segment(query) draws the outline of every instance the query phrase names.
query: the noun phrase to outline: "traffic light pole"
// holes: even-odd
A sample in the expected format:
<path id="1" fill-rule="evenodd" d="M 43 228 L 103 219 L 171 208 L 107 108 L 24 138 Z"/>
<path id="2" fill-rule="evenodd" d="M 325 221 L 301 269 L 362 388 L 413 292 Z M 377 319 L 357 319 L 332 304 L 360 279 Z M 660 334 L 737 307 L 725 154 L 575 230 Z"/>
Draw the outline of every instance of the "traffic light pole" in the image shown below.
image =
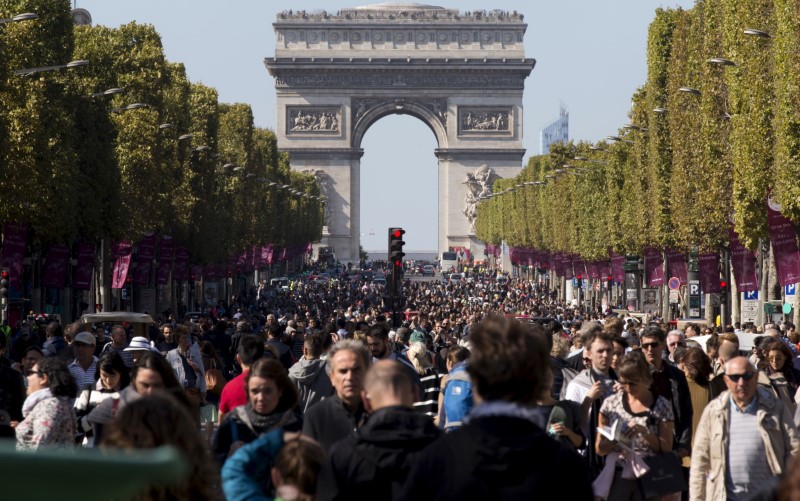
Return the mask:
<path id="1" fill-rule="evenodd" d="M 401 239 L 406 232 L 401 228 L 389 228 L 388 237 L 388 257 L 392 267 L 392 270 L 389 287 L 389 292 L 392 320 L 392 326 L 397 329 L 400 325 L 398 310 L 403 308 L 400 304 L 402 297 L 401 287 L 403 271 L 403 258 L 405 254 L 402 246 L 406 243 Z"/>

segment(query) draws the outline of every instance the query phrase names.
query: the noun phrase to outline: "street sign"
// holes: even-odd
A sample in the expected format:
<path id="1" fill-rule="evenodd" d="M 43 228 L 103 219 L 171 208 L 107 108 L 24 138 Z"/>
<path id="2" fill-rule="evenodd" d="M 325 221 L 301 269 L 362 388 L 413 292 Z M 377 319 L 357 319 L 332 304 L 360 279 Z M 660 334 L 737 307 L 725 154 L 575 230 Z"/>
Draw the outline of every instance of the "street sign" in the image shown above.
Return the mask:
<path id="1" fill-rule="evenodd" d="M 679 278 L 675 277 L 671 277 L 668 282 L 668 286 L 670 290 L 678 290 L 680 287 L 680 282 Z"/>
<path id="2" fill-rule="evenodd" d="M 689 286 L 689 293 L 692 295 L 699 295 L 700 293 L 700 287 L 699 282 L 691 282 Z"/>
<path id="3" fill-rule="evenodd" d="M 785 287 L 785 291 L 786 303 L 790 303 L 794 302 L 796 296 L 797 290 L 797 284 L 786 284 Z"/>
<path id="4" fill-rule="evenodd" d="M 672 304 L 678 304 L 679 302 L 679 296 L 680 294 L 678 290 L 669 290 L 669 303 Z"/>
<path id="5" fill-rule="evenodd" d="M 758 291 L 743 292 L 743 299 L 741 302 L 741 322 L 746 323 L 753 323 L 757 321 L 758 311 Z"/>
<path id="6" fill-rule="evenodd" d="M 789 314 L 791 313 L 793 307 L 792 304 L 788 303 L 784 303 L 782 307 L 782 309 L 783 313 L 788 315 Z"/>

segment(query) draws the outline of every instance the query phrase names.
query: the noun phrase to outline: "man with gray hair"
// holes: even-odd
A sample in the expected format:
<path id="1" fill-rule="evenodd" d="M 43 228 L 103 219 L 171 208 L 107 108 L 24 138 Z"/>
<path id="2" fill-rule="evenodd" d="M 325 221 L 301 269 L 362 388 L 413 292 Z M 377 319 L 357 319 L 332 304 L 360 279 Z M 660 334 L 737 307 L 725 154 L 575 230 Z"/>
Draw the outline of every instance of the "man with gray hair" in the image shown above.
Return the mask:
<path id="1" fill-rule="evenodd" d="M 674 356 L 675 350 L 680 347 L 686 347 L 684 333 L 677 329 L 669 332 L 667 336 L 667 340 L 668 358 L 670 362 L 675 363 Z"/>
<path id="2" fill-rule="evenodd" d="M 334 394 L 308 409 L 304 417 L 303 434 L 317 440 L 327 453 L 334 443 L 350 435 L 362 425 L 366 414 L 361 397 L 366 372 L 371 364 L 371 354 L 360 341 L 345 339 L 336 343 L 328 354 L 326 369 L 335 390 Z"/>
<path id="3" fill-rule="evenodd" d="M 800 439 L 791 414 L 779 399 L 758 387 L 757 377 L 758 371 L 745 357 L 737 356 L 726 362 L 725 383 L 728 389 L 707 405 L 697 427 L 691 460 L 690 483 L 690 499 L 699 501 L 708 500 L 732 500 L 749 499 L 778 476 L 785 474 L 791 458 L 800 452 Z"/>

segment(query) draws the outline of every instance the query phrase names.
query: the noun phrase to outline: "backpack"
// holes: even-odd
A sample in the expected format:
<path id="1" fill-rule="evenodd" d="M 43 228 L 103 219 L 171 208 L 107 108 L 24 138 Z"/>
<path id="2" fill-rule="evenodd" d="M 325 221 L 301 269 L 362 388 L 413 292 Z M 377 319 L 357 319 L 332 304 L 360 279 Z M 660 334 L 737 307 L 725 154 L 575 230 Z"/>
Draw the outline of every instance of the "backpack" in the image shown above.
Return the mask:
<path id="1" fill-rule="evenodd" d="M 472 384 L 464 363 L 459 363 L 450 372 L 445 386 L 442 390 L 443 396 L 443 404 L 440 410 L 440 416 L 439 425 L 446 431 L 451 431 L 461 426 L 464 418 L 467 416 L 473 405 L 472 388 Z"/>

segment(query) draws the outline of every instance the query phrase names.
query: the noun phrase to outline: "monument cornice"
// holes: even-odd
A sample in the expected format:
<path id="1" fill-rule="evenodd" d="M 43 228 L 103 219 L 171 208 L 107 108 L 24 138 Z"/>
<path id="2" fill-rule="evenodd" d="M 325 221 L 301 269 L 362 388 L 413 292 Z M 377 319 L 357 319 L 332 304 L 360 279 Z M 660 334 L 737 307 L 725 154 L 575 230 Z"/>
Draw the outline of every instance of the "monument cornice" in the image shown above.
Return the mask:
<path id="1" fill-rule="evenodd" d="M 513 161 L 520 162 L 526 153 L 526 149 L 518 148 L 509 149 L 501 148 L 436 148 L 434 154 L 440 160 L 457 161 L 479 159 L 486 162 L 495 160 L 500 161 Z"/>
<path id="2" fill-rule="evenodd" d="M 364 153 L 363 148 L 320 148 L 316 147 L 302 148 L 293 147 L 295 148 L 281 148 L 280 151 L 288 153 L 292 159 L 330 159 L 334 158 L 338 159 L 357 160 L 361 159 Z"/>
<path id="3" fill-rule="evenodd" d="M 338 89 L 367 88 L 451 88 L 504 89 L 523 90 L 525 80 L 530 74 L 537 62 L 533 59 L 511 60 L 477 60 L 467 59 L 426 62 L 386 59 L 366 61 L 337 60 L 314 58 L 299 62 L 288 58 L 283 59 L 265 58 L 265 65 L 276 82 L 276 88 L 334 88 Z"/>

